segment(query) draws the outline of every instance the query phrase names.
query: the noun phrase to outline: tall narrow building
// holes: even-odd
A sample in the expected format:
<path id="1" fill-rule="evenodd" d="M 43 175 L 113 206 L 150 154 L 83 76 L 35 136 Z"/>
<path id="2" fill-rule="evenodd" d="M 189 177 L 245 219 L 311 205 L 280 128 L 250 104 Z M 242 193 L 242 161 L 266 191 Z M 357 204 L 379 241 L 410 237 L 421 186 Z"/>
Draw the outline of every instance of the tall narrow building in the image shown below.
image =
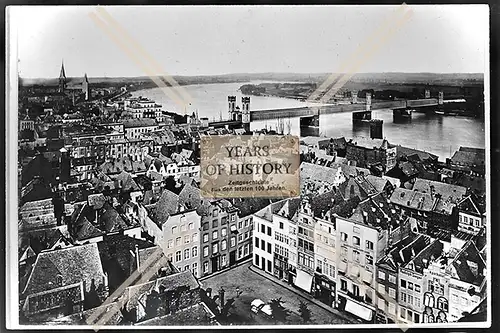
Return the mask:
<path id="1" fill-rule="evenodd" d="M 62 62 L 59 79 L 59 92 L 64 92 L 64 91 L 66 87 L 66 76 L 65 74 L 64 63 Z"/>
<path id="2" fill-rule="evenodd" d="M 82 93 L 86 94 L 85 95 L 85 100 L 89 100 L 90 96 L 90 90 L 88 78 L 86 72 L 84 78 L 84 79 L 82 83 Z"/>

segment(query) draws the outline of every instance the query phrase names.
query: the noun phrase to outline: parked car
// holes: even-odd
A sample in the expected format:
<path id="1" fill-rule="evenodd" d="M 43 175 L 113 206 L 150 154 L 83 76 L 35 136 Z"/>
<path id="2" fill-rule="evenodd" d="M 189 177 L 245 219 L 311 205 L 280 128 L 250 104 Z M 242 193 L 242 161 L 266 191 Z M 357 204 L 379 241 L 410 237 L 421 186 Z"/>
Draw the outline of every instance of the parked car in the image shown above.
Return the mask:
<path id="1" fill-rule="evenodd" d="M 251 311 L 257 314 L 257 313 L 261 312 L 270 317 L 272 317 L 272 310 L 270 306 L 263 301 L 259 299 L 254 299 L 251 303 Z"/>

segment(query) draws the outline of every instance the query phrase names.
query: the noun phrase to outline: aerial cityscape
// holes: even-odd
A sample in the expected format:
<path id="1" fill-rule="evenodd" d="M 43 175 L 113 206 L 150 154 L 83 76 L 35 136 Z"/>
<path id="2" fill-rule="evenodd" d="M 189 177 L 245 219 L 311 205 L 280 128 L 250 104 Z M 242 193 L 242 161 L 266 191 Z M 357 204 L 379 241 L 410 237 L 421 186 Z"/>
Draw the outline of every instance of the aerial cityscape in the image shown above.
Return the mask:
<path id="1" fill-rule="evenodd" d="M 17 155 L 17 276 L 19 325 L 161 326 L 431 324 L 436 325 L 482 323 L 488 319 L 489 237 L 487 150 L 484 67 L 462 69 L 462 63 L 450 64 L 448 72 L 392 67 L 390 58 L 365 71 L 332 75 L 328 70 L 268 70 L 255 44 L 256 70 L 233 66 L 197 75 L 179 70 L 177 75 L 124 72 L 136 64 L 114 59 L 104 51 L 98 51 L 108 64 L 110 72 L 101 72 L 69 48 L 58 54 L 50 47 L 51 57 L 44 60 L 51 72 L 30 70 L 32 56 L 19 47 L 17 116 L 18 120 Z M 291 197 L 258 196 L 214 198 L 202 196 L 202 138 L 241 136 L 295 136 L 299 140 L 300 195 Z M 275 9 L 265 7 L 251 15 L 236 5 L 233 12 L 257 18 Z M 60 38 L 60 42 L 79 43 L 77 34 Z M 108 9 L 119 20 L 128 11 Z M 81 41 L 87 49 L 96 38 L 89 36 Z M 422 24 L 420 11 L 414 10 L 414 24 Z M 123 74 L 114 75 L 113 61 L 123 68 Z M 463 56 L 475 60 L 463 42 Z M 179 33 L 195 30 L 179 23 Z M 454 51 L 442 58 L 457 56 L 450 42 L 446 47 Z M 74 12 L 75 20 L 92 20 Z M 49 54 L 40 43 L 40 56 Z M 223 46 L 216 44 L 207 54 Z M 277 25 L 294 24 L 285 20 Z M 49 31 L 53 27 L 39 24 Z"/>

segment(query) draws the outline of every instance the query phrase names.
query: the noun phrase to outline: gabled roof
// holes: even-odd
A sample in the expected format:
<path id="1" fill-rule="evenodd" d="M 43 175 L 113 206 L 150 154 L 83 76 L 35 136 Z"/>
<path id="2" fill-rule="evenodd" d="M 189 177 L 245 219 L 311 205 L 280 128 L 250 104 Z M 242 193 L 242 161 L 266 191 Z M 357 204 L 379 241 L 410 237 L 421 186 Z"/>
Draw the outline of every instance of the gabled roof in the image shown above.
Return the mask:
<path id="1" fill-rule="evenodd" d="M 57 275 L 61 277 L 63 285 L 68 285 L 77 283 L 83 280 L 88 281 L 94 280 L 97 287 L 102 281 L 104 274 L 98 250 L 97 244 L 93 243 L 85 245 L 75 246 L 53 251 L 43 252 L 39 254 L 22 295 L 27 295 L 61 287 L 56 282 Z"/>
<path id="2" fill-rule="evenodd" d="M 466 283 L 473 284 L 477 286 L 480 286 L 485 278 L 484 271 L 486 267 L 485 261 L 483 259 L 473 241 L 468 241 L 464 247 L 457 255 L 453 260 L 450 265 L 452 277 Z M 475 264 L 477 267 L 477 273 L 471 268 L 472 264 Z"/>
<path id="3" fill-rule="evenodd" d="M 169 216 L 176 213 L 179 207 L 179 196 L 171 191 L 165 189 L 151 211 L 149 215 L 152 220 L 160 226 L 165 222 L 166 222 Z"/>

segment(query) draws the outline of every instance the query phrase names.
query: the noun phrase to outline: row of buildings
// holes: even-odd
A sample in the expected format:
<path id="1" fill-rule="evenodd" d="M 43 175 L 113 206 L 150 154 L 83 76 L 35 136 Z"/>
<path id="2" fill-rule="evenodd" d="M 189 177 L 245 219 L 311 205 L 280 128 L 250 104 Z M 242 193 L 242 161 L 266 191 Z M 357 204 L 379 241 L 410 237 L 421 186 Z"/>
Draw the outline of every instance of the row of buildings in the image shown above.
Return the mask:
<path id="1" fill-rule="evenodd" d="M 307 184 L 302 184 L 302 197 L 274 202 L 253 216 L 253 265 L 312 295 L 330 306 L 350 312 L 366 322 L 389 323 L 428 323 L 457 321 L 484 301 L 486 296 L 486 216 L 484 206 L 474 193 L 465 187 L 417 178 L 411 189 L 402 188 L 390 177 L 384 178 L 364 175 L 362 170 L 358 170 L 358 175 L 350 175 L 333 184 L 334 180 L 325 173 L 325 167 L 304 162 L 301 167 L 301 182 L 314 182 L 313 192 Z M 323 188 L 317 187 L 324 177 Z"/>

